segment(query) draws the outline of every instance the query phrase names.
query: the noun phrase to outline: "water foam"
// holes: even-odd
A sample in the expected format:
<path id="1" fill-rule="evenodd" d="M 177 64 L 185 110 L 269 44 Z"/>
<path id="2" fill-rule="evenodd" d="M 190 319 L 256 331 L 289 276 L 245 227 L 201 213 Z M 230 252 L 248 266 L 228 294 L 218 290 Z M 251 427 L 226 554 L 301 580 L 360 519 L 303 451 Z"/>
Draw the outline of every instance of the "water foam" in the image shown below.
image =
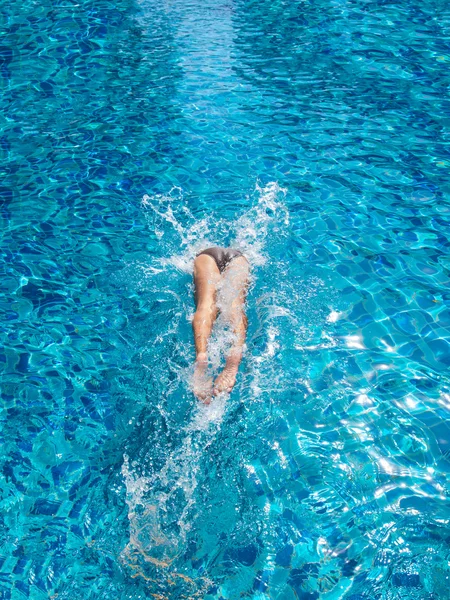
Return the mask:
<path id="1" fill-rule="evenodd" d="M 204 248 L 224 245 L 224 239 L 230 239 L 230 246 L 241 249 L 253 267 L 266 264 L 266 243 L 270 228 L 286 227 L 289 222 L 289 214 L 283 199 L 287 191 L 279 186 L 277 182 L 271 182 L 263 187 L 256 185 L 257 201 L 251 208 L 232 222 L 227 219 L 214 214 L 197 220 L 183 201 L 180 188 L 173 188 L 167 195 L 143 196 L 142 206 L 146 213 L 148 223 L 160 241 L 162 255 L 159 261 L 161 265 L 169 264 L 186 273 L 192 273 L 195 256 Z"/>
<path id="2" fill-rule="evenodd" d="M 207 578 L 191 579 L 177 569 L 178 559 L 186 549 L 187 538 L 197 519 L 196 496 L 203 461 L 221 429 L 227 406 L 227 397 L 224 393 L 207 406 L 195 401 L 188 421 L 182 428 L 178 443 L 171 449 L 159 448 L 166 458 L 161 468 L 133 463 L 125 454 L 122 470 L 126 491 L 130 535 L 129 542 L 122 554 L 122 560 L 131 568 L 135 575 L 143 578 L 157 589 L 163 590 L 167 578 L 187 586 L 191 597 L 195 597 L 211 583 Z M 190 320 L 189 304 L 181 300 L 183 293 L 179 288 L 180 273 L 191 275 L 196 254 L 208 246 L 225 245 L 224 240 L 229 240 L 229 245 L 240 248 L 248 258 L 254 272 L 266 264 L 270 249 L 268 245 L 289 223 L 288 211 L 283 201 L 286 191 L 273 182 L 264 187 L 256 189 L 257 198 L 253 206 L 231 222 L 214 214 L 197 220 L 180 198 L 183 193 L 176 187 L 167 195 L 144 196 L 142 203 L 150 230 L 159 238 L 160 255 L 145 264 L 133 264 L 134 273 L 140 273 L 139 287 L 158 296 L 161 302 L 177 303 L 176 312 L 163 330 L 147 343 L 154 349 L 155 343 L 166 344 L 170 336 L 178 334 L 183 321 Z M 165 375 L 174 360 L 169 354 L 158 368 L 146 364 L 143 352 L 143 366 L 152 369 L 153 378 L 160 376 L 160 398 L 154 398 L 153 403 L 169 422 L 167 399 L 176 395 L 178 380 L 186 377 L 190 368 L 177 368 L 177 377 L 167 381 Z M 216 370 L 220 365 L 225 348 L 232 342 L 232 335 L 225 322 L 219 316 L 209 347 L 212 366 Z M 188 282 L 189 290 L 184 289 L 192 298 L 192 284 Z M 180 354 L 186 354 L 186 348 L 182 346 Z M 221 293 L 225 298 L 228 292 L 225 288 Z M 183 342 L 177 342 L 179 351 Z"/>

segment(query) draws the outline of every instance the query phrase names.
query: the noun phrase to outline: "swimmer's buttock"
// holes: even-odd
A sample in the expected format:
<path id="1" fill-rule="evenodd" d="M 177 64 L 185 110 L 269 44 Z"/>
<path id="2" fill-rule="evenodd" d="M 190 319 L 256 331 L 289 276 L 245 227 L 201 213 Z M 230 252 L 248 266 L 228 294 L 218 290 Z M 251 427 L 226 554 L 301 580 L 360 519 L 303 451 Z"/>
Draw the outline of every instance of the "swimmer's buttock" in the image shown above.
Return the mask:
<path id="1" fill-rule="evenodd" d="M 241 251 L 231 248 L 213 247 L 204 250 L 200 252 L 197 256 L 204 254 L 210 256 L 214 259 L 216 263 L 220 273 L 222 273 L 233 259 L 243 255 Z"/>

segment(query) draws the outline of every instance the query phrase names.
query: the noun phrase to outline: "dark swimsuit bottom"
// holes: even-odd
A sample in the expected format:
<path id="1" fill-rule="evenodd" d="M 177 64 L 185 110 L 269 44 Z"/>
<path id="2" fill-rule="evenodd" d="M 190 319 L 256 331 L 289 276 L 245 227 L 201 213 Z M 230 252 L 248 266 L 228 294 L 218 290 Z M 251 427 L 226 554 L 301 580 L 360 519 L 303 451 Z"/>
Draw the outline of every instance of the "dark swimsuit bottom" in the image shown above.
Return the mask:
<path id="1" fill-rule="evenodd" d="M 244 255 L 238 250 L 230 248 L 217 247 L 213 247 L 204 250 L 200 252 L 197 256 L 205 254 L 213 258 L 215 261 L 221 274 L 228 265 L 234 258 L 239 257 Z"/>

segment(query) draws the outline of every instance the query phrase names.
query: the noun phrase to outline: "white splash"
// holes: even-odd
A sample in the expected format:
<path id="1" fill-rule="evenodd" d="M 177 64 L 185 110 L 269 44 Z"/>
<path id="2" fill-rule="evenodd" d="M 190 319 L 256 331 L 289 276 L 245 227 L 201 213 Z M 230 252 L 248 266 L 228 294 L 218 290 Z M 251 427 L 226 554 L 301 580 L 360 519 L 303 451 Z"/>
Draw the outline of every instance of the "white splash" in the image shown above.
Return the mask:
<path id="1" fill-rule="evenodd" d="M 209 247 L 226 245 L 225 239 L 230 239 L 230 246 L 238 248 L 245 254 L 252 266 L 263 266 L 267 259 L 265 252 L 269 228 L 284 227 L 290 222 L 287 208 L 280 198 L 285 196 L 287 190 L 279 186 L 277 182 L 270 182 L 264 187 L 256 186 L 258 197 L 256 204 L 233 222 L 214 214 L 200 219 L 196 218 L 182 200 L 182 191 L 178 188 L 174 188 L 166 195 L 143 196 L 142 207 L 146 211 L 149 227 L 159 239 L 166 256 L 159 260 L 162 265 L 172 265 L 183 272 L 192 273 L 195 256 L 203 249 Z"/>

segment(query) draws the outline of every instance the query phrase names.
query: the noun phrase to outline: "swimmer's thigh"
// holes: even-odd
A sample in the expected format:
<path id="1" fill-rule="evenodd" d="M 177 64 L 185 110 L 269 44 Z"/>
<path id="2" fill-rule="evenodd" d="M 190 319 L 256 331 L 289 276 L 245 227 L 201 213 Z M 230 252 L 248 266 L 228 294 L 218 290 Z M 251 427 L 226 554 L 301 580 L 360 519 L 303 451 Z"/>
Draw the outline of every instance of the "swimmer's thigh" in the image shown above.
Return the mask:
<path id="1" fill-rule="evenodd" d="M 216 291 L 217 285 L 221 279 L 221 276 L 215 260 L 209 255 L 202 254 L 197 256 L 194 263 L 194 275 L 195 299 L 197 308 L 210 308 L 215 305 Z"/>
<path id="2" fill-rule="evenodd" d="M 228 265 L 222 275 L 223 281 L 222 289 L 226 296 L 229 304 L 234 306 L 241 305 L 245 302 L 249 281 L 249 276 L 250 268 L 248 260 L 244 256 L 240 256 L 233 259 Z"/>

